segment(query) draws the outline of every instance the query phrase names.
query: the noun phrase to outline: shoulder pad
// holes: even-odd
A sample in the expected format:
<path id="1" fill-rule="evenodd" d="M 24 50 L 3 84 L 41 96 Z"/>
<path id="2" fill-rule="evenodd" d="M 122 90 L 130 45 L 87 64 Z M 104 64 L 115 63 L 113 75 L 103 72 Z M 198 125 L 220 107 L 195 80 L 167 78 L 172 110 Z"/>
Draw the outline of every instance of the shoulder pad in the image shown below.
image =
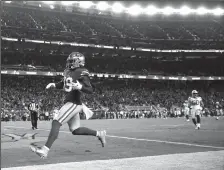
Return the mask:
<path id="1" fill-rule="evenodd" d="M 81 76 L 90 76 L 90 75 L 89 71 L 85 69 L 86 70 L 82 70 L 81 72 Z"/>

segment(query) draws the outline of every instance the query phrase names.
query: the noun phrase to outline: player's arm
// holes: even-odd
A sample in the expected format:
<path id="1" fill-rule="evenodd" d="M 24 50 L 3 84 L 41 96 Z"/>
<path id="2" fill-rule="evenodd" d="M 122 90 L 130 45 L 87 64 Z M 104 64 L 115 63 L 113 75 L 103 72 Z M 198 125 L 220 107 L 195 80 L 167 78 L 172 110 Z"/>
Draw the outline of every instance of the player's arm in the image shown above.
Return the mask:
<path id="1" fill-rule="evenodd" d="M 93 92 L 93 90 L 92 85 L 91 85 L 89 76 L 86 75 L 82 77 L 82 85 L 80 86 L 82 86 L 80 90 L 85 93 L 92 94 Z"/>
<path id="2" fill-rule="evenodd" d="M 191 98 L 190 96 L 188 99 L 188 106 L 190 110 L 192 106 Z"/>
<path id="3" fill-rule="evenodd" d="M 204 104 L 202 100 L 200 100 L 200 105 L 202 109 L 204 108 Z"/>
<path id="4" fill-rule="evenodd" d="M 92 94 L 93 92 L 93 88 L 90 82 L 90 78 L 89 75 L 90 75 L 88 71 L 89 70 L 83 70 L 81 74 L 82 84 L 77 80 L 76 82 L 72 83 L 72 89 L 79 90 L 85 93 Z"/>
<path id="5" fill-rule="evenodd" d="M 63 78 L 60 82 L 56 83 L 55 84 L 55 88 L 58 89 L 63 89 L 64 84 L 64 80 Z"/>
<path id="6" fill-rule="evenodd" d="M 49 83 L 46 87 L 46 89 L 53 88 L 51 87 L 58 89 L 63 89 L 64 84 L 64 80 L 62 79 L 60 82 L 56 83 Z"/>

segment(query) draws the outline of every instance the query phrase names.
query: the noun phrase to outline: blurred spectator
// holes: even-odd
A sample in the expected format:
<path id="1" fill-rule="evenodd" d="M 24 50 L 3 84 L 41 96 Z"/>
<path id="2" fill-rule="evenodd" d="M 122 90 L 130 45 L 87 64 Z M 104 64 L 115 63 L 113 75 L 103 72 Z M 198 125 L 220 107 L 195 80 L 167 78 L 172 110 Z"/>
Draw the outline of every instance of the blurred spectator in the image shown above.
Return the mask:
<path id="1" fill-rule="evenodd" d="M 224 90 L 220 87 L 224 85 L 218 83 L 217 92 L 207 90 L 207 83 L 200 82 L 190 83 L 177 82 L 167 81 L 162 82 L 154 81 L 133 80 L 125 81 L 117 81 L 119 80 L 109 81 L 97 82 L 93 81 L 96 87 L 93 95 L 87 95 L 83 94 L 83 102 L 93 110 L 101 110 L 105 118 L 109 111 L 117 113 L 116 118 L 120 117 L 125 118 L 126 106 L 152 106 L 152 110 L 149 110 L 152 115 L 146 115 L 146 117 L 156 117 L 154 116 L 162 117 L 163 109 L 171 110 L 169 114 L 173 114 L 172 108 L 180 110 L 184 101 L 189 97 L 192 89 L 201 89 L 200 94 L 204 102 L 207 109 L 205 110 L 206 114 L 209 114 L 208 110 L 213 110 L 215 101 L 219 101 L 223 107 L 224 97 L 224 93 L 218 89 Z M 40 111 L 50 112 L 54 109 L 60 107 L 62 104 L 65 93 L 60 90 L 45 90 L 46 84 L 53 81 L 57 81 L 52 78 L 46 77 L 42 77 L 28 76 L 24 77 L 8 76 L 3 75 L 1 85 L 2 115 L 3 118 L 6 114 L 5 120 L 10 120 L 10 114 L 14 113 L 21 116 L 27 111 L 24 111 L 24 104 L 35 98 L 40 107 Z M 136 110 L 135 118 L 141 116 L 144 110 Z M 107 111 L 105 115 L 105 107 Z"/>

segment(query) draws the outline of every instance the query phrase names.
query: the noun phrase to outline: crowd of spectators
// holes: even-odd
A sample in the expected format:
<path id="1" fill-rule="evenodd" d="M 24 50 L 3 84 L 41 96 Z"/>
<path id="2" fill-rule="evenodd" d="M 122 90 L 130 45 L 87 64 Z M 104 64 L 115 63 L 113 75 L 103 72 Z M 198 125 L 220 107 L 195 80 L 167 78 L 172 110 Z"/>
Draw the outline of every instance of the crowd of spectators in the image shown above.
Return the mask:
<path id="1" fill-rule="evenodd" d="M 193 88 L 199 89 L 200 95 L 202 97 L 206 107 L 211 111 L 215 109 L 214 105 L 218 100 L 223 106 L 224 102 L 224 95 L 221 83 L 215 85 L 207 84 L 209 82 L 191 83 L 172 81 L 155 81 L 133 80 L 97 80 L 93 79 L 94 93 L 90 95 L 83 94 L 82 101 L 93 110 L 106 110 L 110 112 L 114 112 L 127 111 L 125 106 L 156 106 L 159 104 L 160 106 L 169 110 L 173 107 L 182 107 L 183 103 L 189 96 Z M 32 76 L 19 77 L 15 76 L 2 76 L 1 87 L 2 116 L 9 114 L 21 116 L 28 111 L 25 108 L 28 103 L 33 99 L 40 105 L 40 110 L 43 114 L 46 112 L 52 112 L 56 107 L 58 110 L 63 103 L 65 92 L 58 90 L 46 90 L 45 87 L 50 82 L 59 80 L 59 78 L 40 77 Z M 215 92 L 213 88 L 217 90 Z"/>
<path id="2" fill-rule="evenodd" d="M 2 36 L 9 37 L 20 38 L 39 39 L 53 41 L 62 41 L 94 44 L 113 45 L 122 46 L 143 47 L 165 49 L 173 48 L 186 49 L 196 49 L 201 48 L 208 49 L 210 48 L 215 49 L 219 49 L 223 47 L 224 34 L 224 30 L 221 23 L 217 20 L 209 19 L 204 20 L 202 19 L 182 20 L 143 21 L 140 18 L 138 21 L 134 20 L 126 20 L 125 22 L 121 19 L 110 18 L 103 16 L 96 16 L 85 14 L 86 13 L 80 14 L 42 10 L 40 9 L 33 9 L 18 7 L 12 7 L 4 6 L 3 8 L 1 21 L 2 29 Z"/>
<path id="3" fill-rule="evenodd" d="M 134 51 L 110 49 L 89 48 L 83 47 L 77 47 L 53 45 L 30 43 L 18 42 L 2 41 L 2 45 L 1 49 L 2 53 L 2 69 L 13 69 L 12 64 L 16 70 L 33 69 L 38 68 L 44 71 L 63 71 L 65 67 L 65 63 L 68 56 L 71 52 L 77 51 L 83 53 L 86 57 L 86 66 L 90 71 L 95 73 L 128 74 L 135 74 L 146 75 L 153 74 L 189 76 L 220 76 L 224 75 L 224 68 L 222 63 L 224 62 L 223 54 L 219 53 L 210 53 L 206 52 L 202 53 L 164 53 L 154 52 Z"/>

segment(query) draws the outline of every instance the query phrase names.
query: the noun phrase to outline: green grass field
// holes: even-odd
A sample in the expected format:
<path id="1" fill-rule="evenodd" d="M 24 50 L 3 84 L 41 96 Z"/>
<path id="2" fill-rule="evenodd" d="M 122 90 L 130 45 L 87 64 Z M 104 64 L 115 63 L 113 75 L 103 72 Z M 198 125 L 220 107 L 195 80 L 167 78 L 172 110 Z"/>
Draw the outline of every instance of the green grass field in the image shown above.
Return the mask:
<path id="1" fill-rule="evenodd" d="M 195 130 L 192 123 L 187 121 L 183 118 L 177 119 L 140 119 L 118 120 L 82 120 L 80 125 L 96 129 L 107 129 L 107 145 L 104 149 L 95 137 L 77 136 L 73 136 L 69 131 L 67 125 L 62 126 L 59 138 L 55 143 L 50 151 L 49 156 L 46 160 L 42 160 L 29 150 L 29 144 L 33 142 L 40 146 L 44 144 L 47 138 L 51 126 L 51 122 L 38 122 L 38 130 L 32 131 L 30 122 L 1 122 L 1 133 L 6 134 L 13 133 L 19 135 L 26 133 L 31 134 L 37 132 L 36 139 L 22 139 L 14 143 L 11 138 L 2 135 L 1 140 L 1 168 L 11 170 L 48 170 L 52 169 L 56 170 L 63 169 L 92 169 L 119 169 L 123 170 L 138 169 L 146 170 L 151 169 L 196 169 L 200 170 L 205 169 L 217 169 L 224 170 L 224 117 L 217 121 L 215 118 L 202 118 L 201 130 Z"/>

